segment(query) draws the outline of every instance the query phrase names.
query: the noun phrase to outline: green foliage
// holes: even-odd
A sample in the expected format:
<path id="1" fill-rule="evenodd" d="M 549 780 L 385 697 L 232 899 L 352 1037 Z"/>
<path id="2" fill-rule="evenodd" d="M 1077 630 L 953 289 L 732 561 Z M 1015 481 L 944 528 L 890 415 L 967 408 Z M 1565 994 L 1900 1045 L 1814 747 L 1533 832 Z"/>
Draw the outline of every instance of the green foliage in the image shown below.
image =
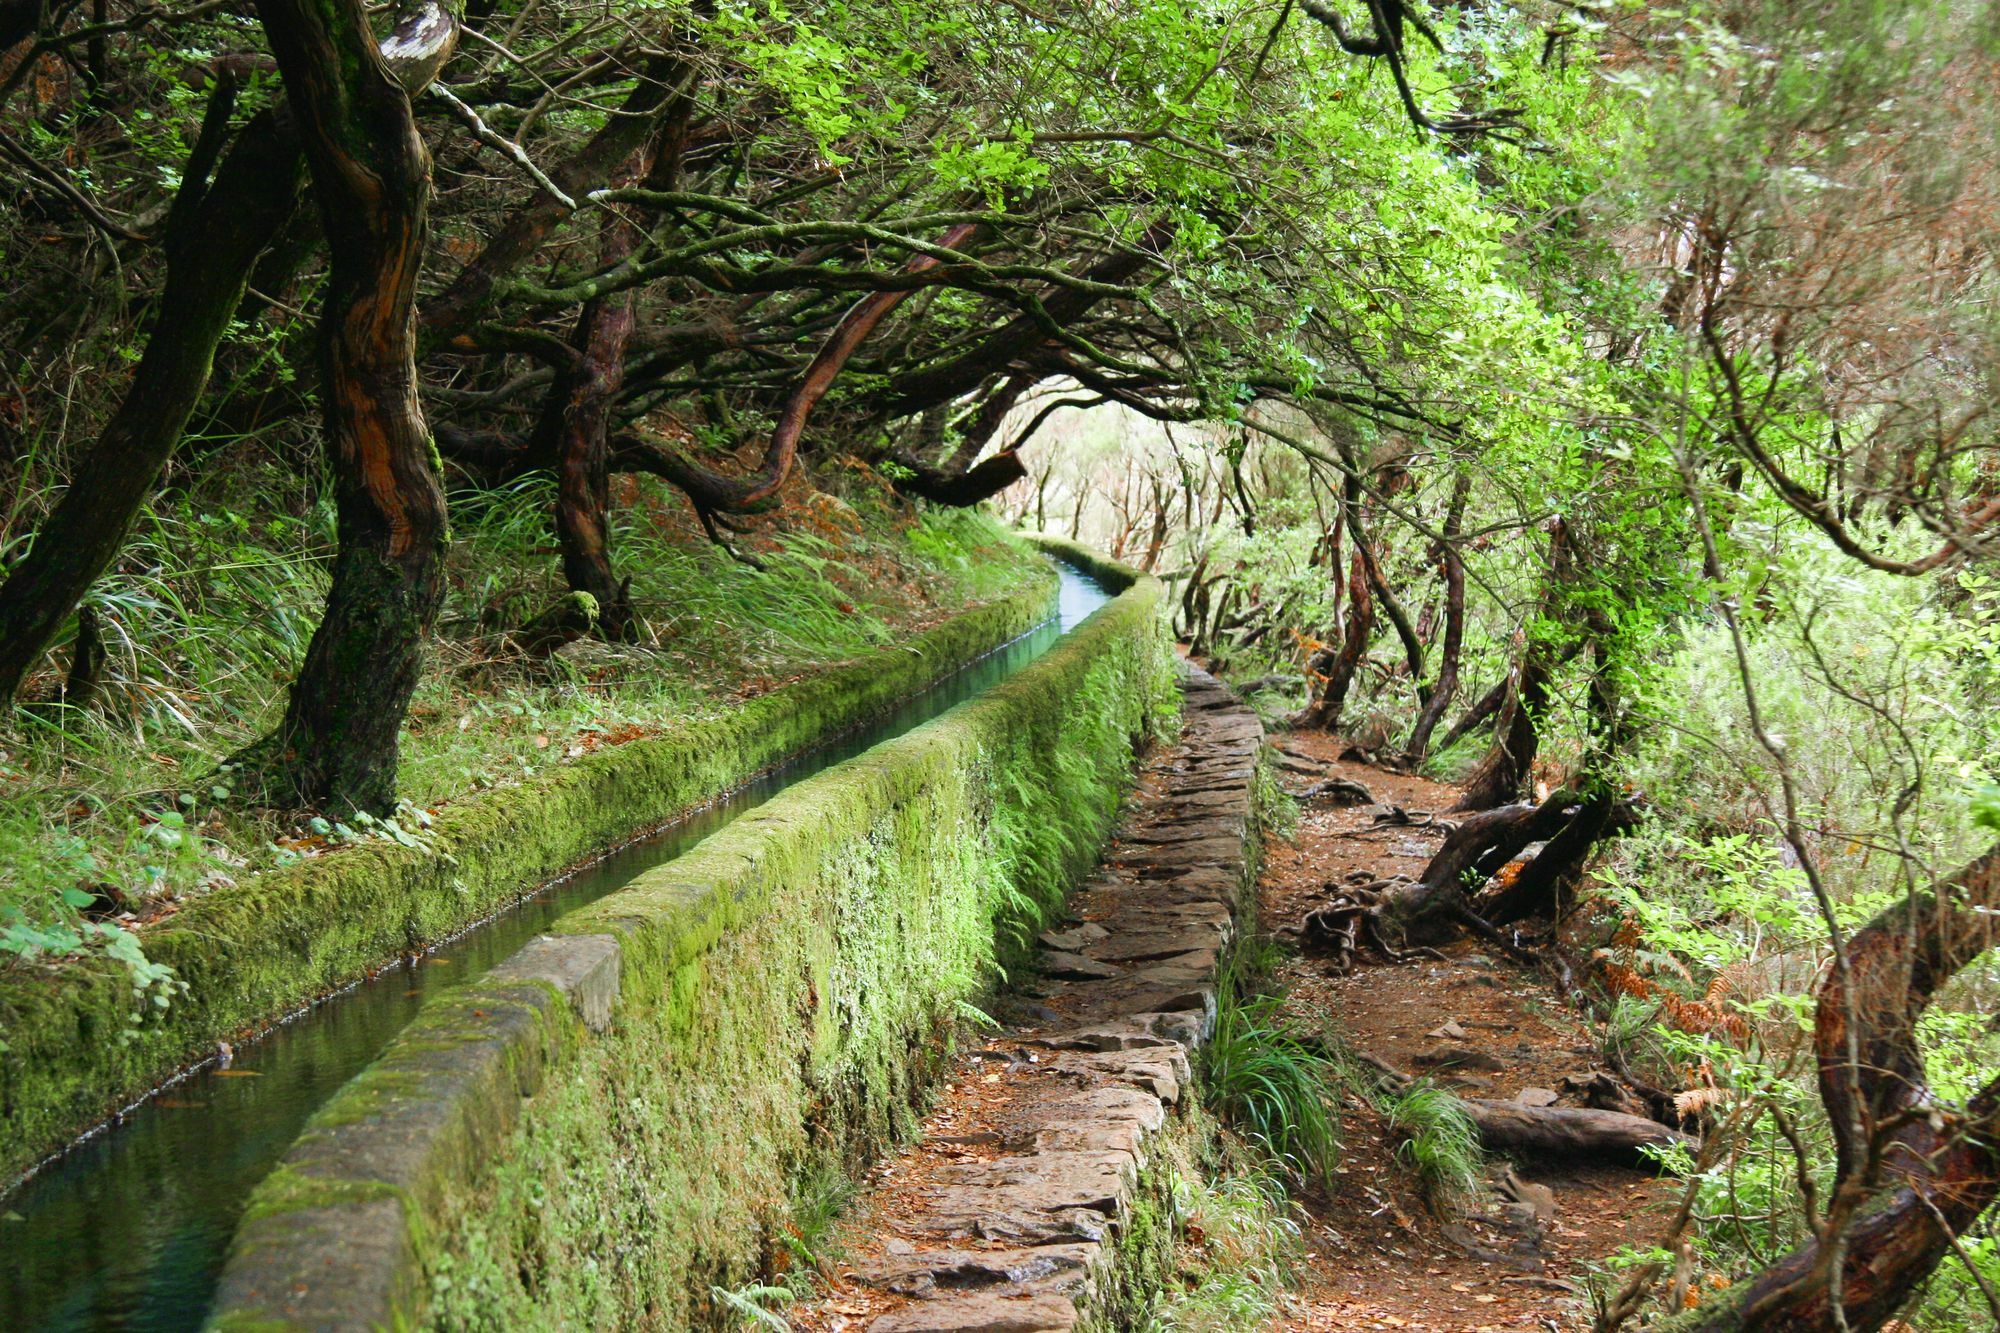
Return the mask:
<path id="1" fill-rule="evenodd" d="M 1461 1213 L 1478 1200 L 1485 1158 L 1476 1126 L 1457 1097 L 1421 1078 L 1399 1092 L 1381 1094 L 1376 1101 L 1392 1133 L 1402 1136 L 1396 1155 L 1413 1172 L 1430 1206 L 1442 1217 Z"/>
<path id="2" fill-rule="evenodd" d="M 721 1312 L 732 1318 L 733 1326 L 746 1329 L 767 1329 L 779 1333 L 788 1333 L 790 1325 L 778 1312 L 796 1300 L 795 1294 L 789 1287 L 758 1284 L 750 1284 L 734 1289 L 712 1286 L 709 1294 Z"/>
<path id="3" fill-rule="evenodd" d="M 1206 1101 L 1227 1124 L 1296 1179 L 1330 1184 L 1341 1147 L 1331 1085 L 1337 1068 L 1325 1053 L 1295 1032 L 1281 1014 L 1282 996 L 1252 993 L 1243 961 L 1227 962 L 1217 984 L 1217 1015 L 1214 1033 L 1200 1056 Z"/>

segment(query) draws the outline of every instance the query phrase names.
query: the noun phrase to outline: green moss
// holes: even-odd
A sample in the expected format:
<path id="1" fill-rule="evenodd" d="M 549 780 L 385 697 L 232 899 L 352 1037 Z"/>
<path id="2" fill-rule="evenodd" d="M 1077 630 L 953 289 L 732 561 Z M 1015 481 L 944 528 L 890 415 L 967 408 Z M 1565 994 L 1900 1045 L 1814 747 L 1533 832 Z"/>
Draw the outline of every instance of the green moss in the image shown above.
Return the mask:
<path id="1" fill-rule="evenodd" d="M 969 612 L 910 640 L 749 701 L 725 717 L 598 751 L 495 794 L 445 807 L 432 829 L 435 853 L 373 842 L 256 877 L 193 900 L 165 927 L 147 933 L 148 957 L 173 967 L 189 987 L 185 997 L 134 1027 L 130 983 L 123 967 L 90 961 L 51 974 L 15 973 L 0 981 L 0 1181 L 228 1038 L 256 1028 L 361 976 L 399 953 L 447 937 L 607 846 L 615 845 L 837 733 L 885 711 L 926 684 L 1033 625 L 1047 613 L 1054 587 L 1053 574 L 1031 589 Z"/>
<path id="2" fill-rule="evenodd" d="M 1094 549 L 1069 539 L 1046 533 L 1027 533 L 1027 538 L 1036 546 L 1086 573 L 1109 589 L 1121 591 L 1133 585 L 1143 575 L 1131 567 L 1109 559 Z"/>
<path id="3" fill-rule="evenodd" d="M 269 1216 L 311 1209 L 328 1208 L 398 1197 L 401 1192 L 391 1185 L 378 1181 L 315 1177 L 281 1166 L 267 1176 L 246 1209 L 241 1225 L 247 1226 Z"/>
<path id="4" fill-rule="evenodd" d="M 615 935 L 622 950 L 620 995 L 609 1031 L 546 1049 L 547 1077 L 519 1108 L 519 1122 L 488 1149 L 435 1153 L 436 1192 L 410 1221 L 430 1305 L 419 1322 L 446 1328 L 689 1326 L 714 1320 L 702 1292 L 739 1286 L 763 1272 L 801 1171 L 827 1159 L 858 1165 L 908 1126 L 913 1107 L 938 1071 L 959 1003 L 993 982 L 1010 930 L 1027 931 L 1098 854 L 1151 716 L 1167 656 L 1159 584 L 1143 579 L 1030 668 L 953 712 L 786 791 L 681 857 L 556 924 L 555 932 Z M 439 1032 L 413 1030 L 315 1122 L 326 1127 L 382 1073 L 419 1064 Z"/>

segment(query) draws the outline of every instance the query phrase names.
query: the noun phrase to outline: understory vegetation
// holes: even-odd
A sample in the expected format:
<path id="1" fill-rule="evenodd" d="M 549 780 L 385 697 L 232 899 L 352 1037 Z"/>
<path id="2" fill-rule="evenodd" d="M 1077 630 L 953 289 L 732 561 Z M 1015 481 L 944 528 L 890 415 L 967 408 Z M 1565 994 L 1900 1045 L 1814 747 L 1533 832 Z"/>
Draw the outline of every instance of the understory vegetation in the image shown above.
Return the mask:
<path id="1" fill-rule="evenodd" d="M 1606 1276 L 1599 1327 L 1974 1329 L 2000 1321 L 2000 1072 L 1991 927 L 2000 911 L 2000 248 L 2000 8 L 1991 0 L 1471 0 L 1066 0 L 1062 3 L 459 0 L 0 0 L 0 946 L 19 960 L 101 950 L 157 1005 L 181 994 L 127 926 L 266 866 L 371 839 L 423 846 L 434 810 L 875 647 L 1010 585 L 1025 565 L 986 513 L 1082 540 L 1161 576 L 1188 651 L 1236 678 L 1271 720 L 1339 732 L 1356 755 L 1457 783 L 1445 844 L 1421 876 L 1329 885 L 1304 934 L 1339 967 L 1475 933 L 1589 1010 L 1632 1105 L 1698 1135 L 1680 1222 Z M 1321 1169 L 1331 1129 L 1296 1114 L 1313 1071 L 1252 1002 L 1234 1006 L 1223 1079 L 1242 1125 L 1297 1176 Z M 1453 1120 L 1412 1106 L 1411 1156 L 1452 1193 Z M 1062 863 L 1076 852 L 1024 824 L 994 854 Z M 1050 904 L 1019 887 L 1000 922 L 1022 948 Z"/>
<path id="2" fill-rule="evenodd" d="M 333 551 L 332 514 L 296 487 L 297 515 L 274 508 L 270 472 L 259 468 L 218 495 L 175 496 L 170 511 L 148 513 L 138 541 L 87 602 L 106 641 L 94 704 L 22 708 L 0 759 L 0 950 L 24 962 L 100 947 L 166 996 L 165 979 L 147 970 L 136 926 L 170 917 L 182 901 L 254 873 L 378 837 L 420 844 L 437 808 L 609 747 L 714 716 L 828 663 L 861 656 L 972 605 L 1027 586 L 1042 560 L 983 516 L 962 509 L 921 513 L 835 471 L 795 488 L 777 519 L 758 522 L 738 540 L 756 568 L 708 543 L 677 496 L 638 479 L 614 529 L 629 571 L 636 626 L 630 643 L 579 639 L 551 653 L 524 644 L 518 628 L 562 594 L 561 572 L 543 556 L 552 486 L 528 477 L 498 492 L 461 494 L 446 598 L 402 736 L 398 808 L 380 819 L 360 810 L 340 819 L 247 805 L 234 798 L 235 755 L 272 725 L 303 650 Z"/>

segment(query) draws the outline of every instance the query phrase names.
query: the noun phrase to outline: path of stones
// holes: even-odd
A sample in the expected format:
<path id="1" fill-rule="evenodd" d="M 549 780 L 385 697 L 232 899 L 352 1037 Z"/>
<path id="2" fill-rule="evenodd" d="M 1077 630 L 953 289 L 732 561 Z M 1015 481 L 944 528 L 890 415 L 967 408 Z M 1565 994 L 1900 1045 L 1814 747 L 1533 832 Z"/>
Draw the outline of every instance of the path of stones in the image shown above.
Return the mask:
<path id="1" fill-rule="evenodd" d="M 1252 779 L 1263 731 L 1255 715 L 1207 673 L 1187 667 L 1182 682 L 1184 722 L 1180 740 L 1147 757 L 1105 863 L 1069 898 L 1067 923 L 1046 933 L 1024 1020 L 962 1059 L 940 1107 L 928 1119 L 922 1148 L 878 1169 L 864 1209 L 894 1219 L 887 1231 L 847 1255 L 840 1290 L 793 1324 L 886 1333 L 1036 1333 L 1073 1328 L 1083 1310 L 1100 1309 L 1116 1284 L 1110 1254 L 1114 1234 L 1133 1203 L 1151 1140 L 1169 1124 L 1190 1077 L 1190 1052 L 1206 1036 L 1214 1011 L 1213 975 L 1247 895 Z M 965 1120 L 978 1122 L 977 1134 L 953 1133 Z"/>

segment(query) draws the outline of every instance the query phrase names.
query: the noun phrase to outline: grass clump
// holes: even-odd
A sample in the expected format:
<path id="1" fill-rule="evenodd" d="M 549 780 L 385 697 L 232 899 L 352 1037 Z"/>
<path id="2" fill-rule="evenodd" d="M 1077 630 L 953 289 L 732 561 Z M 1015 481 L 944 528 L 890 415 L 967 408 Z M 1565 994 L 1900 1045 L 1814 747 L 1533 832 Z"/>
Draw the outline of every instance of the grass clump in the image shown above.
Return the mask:
<path id="1" fill-rule="evenodd" d="M 1273 769 L 1267 749 L 1260 758 L 1253 780 L 1252 795 L 1257 826 L 1261 831 L 1281 841 L 1290 842 L 1296 837 L 1299 823 L 1300 807 L 1298 800 L 1282 788 Z"/>
<path id="2" fill-rule="evenodd" d="M 1340 1156 L 1339 1126 L 1331 1095 L 1338 1066 L 1317 1045 L 1302 1038 L 1281 1015 L 1282 995 L 1256 992 L 1252 983 L 1259 954 L 1270 946 L 1252 942 L 1226 963 L 1218 980 L 1216 1030 L 1202 1054 L 1203 1087 L 1210 1104 L 1229 1126 L 1268 1155 L 1282 1170 L 1301 1181 L 1327 1185 Z"/>
<path id="3" fill-rule="evenodd" d="M 1465 1212 L 1478 1199 L 1485 1160 L 1477 1128 L 1458 1097 L 1421 1078 L 1399 1092 L 1381 1094 L 1376 1101 L 1392 1132 L 1403 1136 L 1396 1155 L 1412 1171 L 1432 1210 L 1442 1217 Z"/>
<path id="4" fill-rule="evenodd" d="M 1143 1333 L 1217 1333 L 1264 1328 L 1279 1313 L 1305 1249 L 1297 1212 L 1288 1195 L 1285 1178 L 1260 1151 L 1225 1133 L 1219 1138 L 1220 1158 L 1213 1172 L 1177 1175 L 1174 1184 L 1176 1215 L 1181 1218 L 1173 1281 L 1139 1327 Z"/>

